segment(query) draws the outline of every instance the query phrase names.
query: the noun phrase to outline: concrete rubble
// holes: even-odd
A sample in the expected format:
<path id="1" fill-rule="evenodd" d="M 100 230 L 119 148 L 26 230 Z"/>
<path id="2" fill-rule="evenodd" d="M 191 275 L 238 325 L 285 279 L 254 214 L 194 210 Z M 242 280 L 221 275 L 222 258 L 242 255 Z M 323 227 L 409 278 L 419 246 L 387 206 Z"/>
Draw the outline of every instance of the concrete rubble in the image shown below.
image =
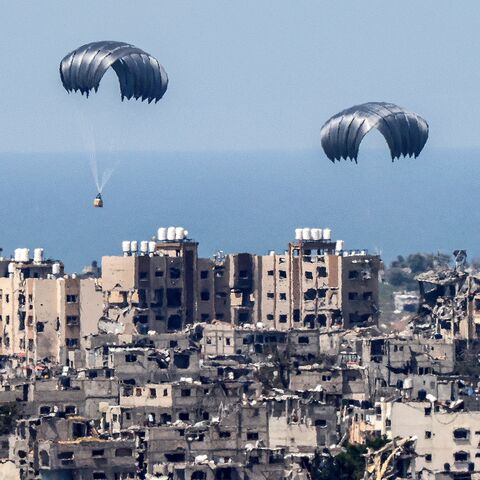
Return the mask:
<path id="1" fill-rule="evenodd" d="M 103 257 L 101 270 L 96 265 L 81 275 L 65 275 L 63 263 L 45 259 L 37 250 L 33 259 L 20 248 L 13 258 L 0 258 L 0 478 L 33 480 L 42 479 L 256 480 L 263 479 L 314 480 L 322 457 L 334 459 L 351 444 L 366 445 L 364 479 L 375 480 L 394 478 L 429 479 L 474 479 L 480 477 L 480 401 L 479 388 L 480 278 L 461 269 L 427 272 L 417 277 L 420 289 L 418 311 L 406 331 L 384 335 L 379 329 L 379 275 L 382 259 L 363 250 L 347 251 L 342 241 L 332 241 L 330 229 L 299 229 L 285 253 L 216 255 L 212 258 L 198 258 L 198 244 L 182 229 L 160 229 L 154 242 L 122 242 L 123 255 Z M 371 439 L 381 440 L 381 447 L 372 448 Z"/>

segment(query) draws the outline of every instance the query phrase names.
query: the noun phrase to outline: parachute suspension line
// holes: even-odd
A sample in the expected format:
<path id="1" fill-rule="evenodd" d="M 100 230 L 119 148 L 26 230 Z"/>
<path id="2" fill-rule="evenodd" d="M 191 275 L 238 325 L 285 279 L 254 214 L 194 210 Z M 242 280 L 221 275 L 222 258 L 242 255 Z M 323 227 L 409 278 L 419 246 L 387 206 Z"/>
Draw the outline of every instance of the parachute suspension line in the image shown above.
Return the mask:
<path id="1" fill-rule="evenodd" d="M 84 110 L 80 107 L 77 111 L 77 116 L 80 127 L 79 129 L 82 135 L 83 141 L 89 161 L 91 173 L 98 193 L 101 193 L 101 185 L 99 173 L 96 144 L 93 129 L 90 121 L 87 120 Z"/>

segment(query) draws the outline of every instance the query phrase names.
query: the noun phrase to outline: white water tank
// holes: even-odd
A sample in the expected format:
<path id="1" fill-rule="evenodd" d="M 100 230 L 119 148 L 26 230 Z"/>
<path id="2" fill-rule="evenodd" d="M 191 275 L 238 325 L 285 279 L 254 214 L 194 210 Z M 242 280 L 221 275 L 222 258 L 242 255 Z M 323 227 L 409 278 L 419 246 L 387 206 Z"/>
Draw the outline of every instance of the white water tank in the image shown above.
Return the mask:
<path id="1" fill-rule="evenodd" d="M 140 252 L 143 254 L 147 254 L 148 252 L 148 241 L 141 241 L 140 244 Z"/>
<path id="2" fill-rule="evenodd" d="M 311 240 L 311 229 L 309 228 L 303 228 L 302 234 L 303 238 L 303 240 Z"/>
<path id="3" fill-rule="evenodd" d="M 58 263 L 54 263 L 52 266 L 52 274 L 55 275 L 59 275 L 61 271 L 61 265 Z"/>
<path id="4" fill-rule="evenodd" d="M 156 242 L 154 241 L 149 241 L 148 244 L 148 249 L 149 253 L 154 253 L 156 248 Z"/>
<path id="5" fill-rule="evenodd" d="M 157 238 L 159 241 L 163 241 L 167 240 L 167 228 L 163 227 L 160 227 L 157 232 Z"/>
<path id="6" fill-rule="evenodd" d="M 13 276 L 13 275 L 15 271 L 15 264 L 13 263 L 9 263 L 8 266 L 8 270 L 9 276 Z"/>
<path id="7" fill-rule="evenodd" d="M 29 260 L 29 249 L 27 248 L 16 248 L 14 254 L 14 258 L 16 262 L 28 262 Z"/>
<path id="8" fill-rule="evenodd" d="M 321 240 L 321 230 L 318 228 L 312 228 L 311 230 L 311 234 L 312 240 Z"/>
<path id="9" fill-rule="evenodd" d="M 326 240 L 331 240 L 331 230 L 330 228 L 326 228 L 324 229 L 323 230 L 323 239 Z"/>
<path id="10" fill-rule="evenodd" d="M 175 240 L 176 228 L 172 226 L 167 228 L 167 240 L 171 241 Z"/>
<path id="11" fill-rule="evenodd" d="M 130 241 L 122 241 L 122 251 L 124 254 L 124 256 L 128 256 L 128 255 L 130 252 Z"/>
<path id="12" fill-rule="evenodd" d="M 187 239 L 188 238 L 188 234 L 189 234 L 188 230 L 184 230 L 184 238 Z"/>
<path id="13" fill-rule="evenodd" d="M 42 248 L 37 248 L 35 249 L 34 250 L 34 263 L 41 264 L 39 263 L 43 263 L 44 259 L 44 249 Z"/>
<path id="14" fill-rule="evenodd" d="M 133 254 L 137 253 L 138 249 L 138 241 L 131 241 L 130 244 L 131 253 Z"/>
<path id="15" fill-rule="evenodd" d="M 336 246 L 335 250 L 338 252 L 343 251 L 345 246 L 345 242 L 342 240 L 337 240 L 336 242 Z"/>
<path id="16" fill-rule="evenodd" d="M 301 228 L 296 228 L 295 231 L 295 240 L 302 240 L 303 238 L 303 229 Z"/>
<path id="17" fill-rule="evenodd" d="M 184 228 L 182 227 L 176 227 L 175 230 L 175 239 L 178 240 L 183 240 L 184 236 Z"/>

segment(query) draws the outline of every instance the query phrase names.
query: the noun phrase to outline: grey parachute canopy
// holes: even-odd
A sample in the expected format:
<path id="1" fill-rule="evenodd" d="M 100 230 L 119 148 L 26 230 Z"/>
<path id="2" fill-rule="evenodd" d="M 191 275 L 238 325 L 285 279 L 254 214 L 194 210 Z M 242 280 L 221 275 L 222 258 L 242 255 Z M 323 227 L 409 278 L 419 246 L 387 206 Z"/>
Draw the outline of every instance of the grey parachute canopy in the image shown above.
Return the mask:
<path id="1" fill-rule="evenodd" d="M 417 114 L 406 110 L 394 104 L 382 102 L 369 102 L 346 109 L 330 118 L 323 126 L 321 130 L 321 143 L 325 153 L 332 162 L 343 159 L 352 159 L 356 162 L 361 141 L 368 132 L 375 128 L 380 131 L 386 140 L 390 150 L 392 161 L 401 156 L 418 156 L 422 150 L 427 140 L 429 128 L 427 122 Z"/>
<path id="2" fill-rule="evenodd" d="M 167 90 L 168 78 L 164 69 L 156 59 L 144 51 L 132 45 L 126 43 L 113 41 L 100 41 L 86 44 L 74 50 L 64 57 L 60 64 L 60 75 L 64 87 L 68 92 L 79 91 L 87 96 L 93 90 L 97 93 L 102 77 L 111 66 L 116 73 L 119 80 L 122 100 L 132 98 L 156 102 L 160 100 Z"/>

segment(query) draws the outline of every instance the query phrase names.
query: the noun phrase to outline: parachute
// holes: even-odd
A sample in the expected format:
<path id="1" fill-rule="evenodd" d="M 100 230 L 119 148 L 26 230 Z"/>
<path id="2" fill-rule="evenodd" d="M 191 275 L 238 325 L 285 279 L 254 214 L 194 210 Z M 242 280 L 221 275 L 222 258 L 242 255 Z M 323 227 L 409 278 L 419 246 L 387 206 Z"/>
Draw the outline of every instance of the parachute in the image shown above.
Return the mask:
<path id="1" fill-rule="evenodd" d="M 414 112 L 410 112 L 394 104 L 382 102 L 369 102 L 346 109 L 330 118 L 321 128 L 321 142 L 324 152 L 332 162 L 343 159 L 353 159 L 356 163 L 360 144 L 366 134 L 371 130 L 375 128 L 383 135 L 386 140 L 390 150 L 392 161 L 396 158 L 411 156 L 417 157 L 422 150 L 428 138 L 429 127 L 426 121 Z"/>
<path id="2" fill-rule="evenodd" d="M 64 88 L 69 92 L 80 92 L 88 97 L 92 89 L 97 93 L 102 77 L 111 66 L 119 80 L 122 100 L 134 98 L 143 100 L 158 102 L 166 92 L 168 84 L 168 77 L 164 69 L 156 59 L 144 51 L 132 45 L 126 43 L 113 41 L 100 41 L 86 44 L 74 50 L 64 57 L 60 64 L 60 75 Z"/>
<path id="3" fill-rule="evenodd" d="M 72 51 L 61 60 L 59 70 L 62 83 L 67 92 L 79 92 L 89 98 L 91 91 L 97 92 L 101 81 L 106 72 L 110 67 L 115 71 L 120 85 L 121 99 L 132 99 L 157 103 L 166 92 L 168 84 L 168 77 L 164 69 L 156 59 L 144 51 L 134 46 L 123 42 L 111 41 L 101 41 L 86 44 Z M 90 165 L 98 193 L 93 203 L 95 208 L 103 208 L 102 192 L 105 186 L 112 176 L 115 166 L 100 172 L 95 139 L 95 133 L 90 122 L 83 118 L 81 124 L 81 129 L 90 158 Z M 113 148 L 113 141 L 109 147 Z"/>

